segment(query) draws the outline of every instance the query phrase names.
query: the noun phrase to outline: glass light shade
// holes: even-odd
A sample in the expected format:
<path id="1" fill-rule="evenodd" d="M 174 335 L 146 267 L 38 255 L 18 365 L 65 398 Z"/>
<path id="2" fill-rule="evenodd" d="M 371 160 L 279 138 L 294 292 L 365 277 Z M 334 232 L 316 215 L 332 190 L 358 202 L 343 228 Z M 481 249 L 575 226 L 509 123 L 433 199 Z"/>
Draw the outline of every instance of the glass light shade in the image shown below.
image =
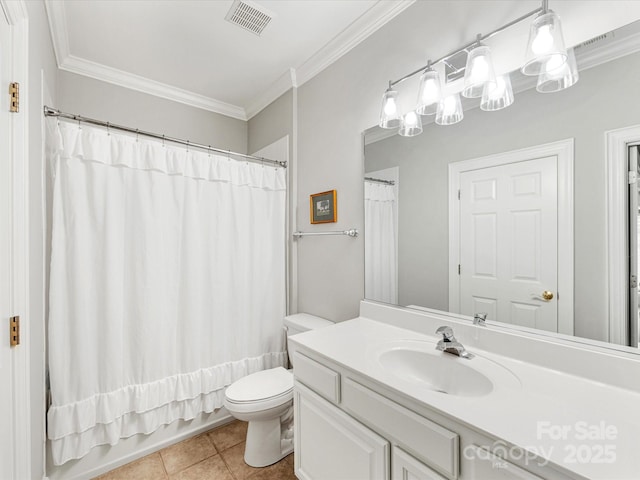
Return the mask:
<path id="1" fill-rule="evenodd" d="M 401 122 L 400 128 L 398 134 L 402 136 L 408 137 L 415 136 L 421 134 L 423 130 L 421 118 L 419 114 L 414 111 L 410 111 L 403 116 Z"/>
<path id="2" fill-rule="evenodd" d="M 398 128 L 400 125 L 400 114 L 398 110 L 397 101 L 398 92 L 390 88 L 385 91 L 383 96 L 380 116 L 379 127 L 387 129 Z"/>
<path id="3" fill-rule="evenodd" d="M 419 115 L 432 115 L 436 113 L 438 104 L 441 97 L 441 81 L 438 72 L 432 69 L 426 69 L 423 73 L 420 79 L 420 83 L 416 111 Z"/>
<path id="4" fill-rule="evenodd" d="M 462 95 L 467 98 L 476 98 L 482 96 L 485 85 L 495 83 L 495 75 L 492 61 L 490 47 L 483 45 L 479 45 L 469 52 L 467 59 L 465 70 L 464 85 L 464 89 Z"/>
<path id="5" fill-rule="evenodd" d="M 507 73 L 496 77 L 496 84 L 486 84 L 483 94 L 480 106 L 483 111 L 496 111 L 510 106 L 514 101 L 514 96 L 509 73 Z"/>
<path id="6" fill-rule="evenodd" d="M 435 120 L 436 124 L 441 125 L 451 125 L 460 122 L 463 118 L 463 111 L 459 93 L 455 93 L 447 96 L 440 100 Z"/>
<path id="7" fill-rule="evenodd" d="M 575 55 L 573 49 L 567 51 L 567 58 L 566 62 L 562 62 L 561 58 L 553 57 L 546 63 L 544 71 L 539 75 L 536 90 L 542 93 L 550 93 L 559 91 L 573 86 L 579 80 L 579 75 Z"/>
<path id="8" fill-rule="evenodd" d="M 521 72 L 525 75 L 539 75 L 544 69 L 546 64 L 552 57 L 557 56 L 557 60 L 565 61 L 567 57 L 567 53 L 565 48 L 560 21 L 559 17 L 552 11 L 548 11 L 537 16 L 531 24 L 524 64 L 521 68 Z"/>

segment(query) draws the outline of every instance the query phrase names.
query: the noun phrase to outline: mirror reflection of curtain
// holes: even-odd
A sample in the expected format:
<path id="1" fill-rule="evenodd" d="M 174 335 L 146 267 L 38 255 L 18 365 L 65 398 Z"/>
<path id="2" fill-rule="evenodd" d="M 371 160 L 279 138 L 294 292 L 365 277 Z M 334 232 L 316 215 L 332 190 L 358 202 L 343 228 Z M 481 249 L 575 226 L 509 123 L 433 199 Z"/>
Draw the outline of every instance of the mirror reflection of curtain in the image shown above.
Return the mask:
<path id="1" fill-rule="evenodd" d="M 396 198 L 394 185 L 364 181 L 365 201 L 365 298 L 383 302 L 397 304 L 397 256 L 395 226 L 395 206 Z"/>

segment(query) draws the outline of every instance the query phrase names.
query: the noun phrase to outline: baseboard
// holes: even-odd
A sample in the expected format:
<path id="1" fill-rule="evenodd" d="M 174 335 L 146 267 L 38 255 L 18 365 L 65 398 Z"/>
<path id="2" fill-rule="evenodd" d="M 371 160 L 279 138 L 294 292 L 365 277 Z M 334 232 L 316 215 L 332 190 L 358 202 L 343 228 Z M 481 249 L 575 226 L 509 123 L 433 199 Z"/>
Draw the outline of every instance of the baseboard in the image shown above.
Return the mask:
<path id="1" fill-rule="evenodd" d="M 202 419 L 194 425 L 193 422 L 181 422 L 185 425 L 173 425 L 178 422 L 165 426 L 164 430 L 155 432 L 149 435 L 137 435 L 123 440 L 118 444 L 112 447 L 108 446 L 100 446 L 95 448 L 84 458 L 68 462 L 60 466 L 53 466 L 49 452 L 47 462 L 47 476 L 42 480 L 89 480 L 114 469 L 186 439 L 235 420 L 224 408 L 213 414 L 209 415 L 207 420 Z M 119 450 L 127 451 L 121 455 L 114 453 Z"/>

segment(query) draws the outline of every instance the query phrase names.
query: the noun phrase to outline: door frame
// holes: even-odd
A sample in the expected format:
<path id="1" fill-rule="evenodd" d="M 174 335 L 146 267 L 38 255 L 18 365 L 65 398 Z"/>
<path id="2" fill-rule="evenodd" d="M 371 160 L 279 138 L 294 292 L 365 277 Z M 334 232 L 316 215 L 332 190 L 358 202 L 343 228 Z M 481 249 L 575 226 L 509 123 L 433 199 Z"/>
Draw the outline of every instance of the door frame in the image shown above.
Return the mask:
<path id="1" fill-rule="evenodd" d="M 13 312 L 21 317 L 21 344 L 15 348 L 12 361 L 13 381 L 11 388 L 13 392 L 13 412 L 2 412 L 6 415 L 11 414 L 14 419 L 14 431 L 10 434 L 13 445 L 14 471 L 17 478 L 32 478 L 31 463 L 32 450 L 31 446 L 30 369 L 30 327 L 28 287 L 29 283 L 29 220 L 28 213 L 29 209 L 28 168 L 29 163 L 28 132 L 29 93 L 28 82 L 28 16 L 26 3 L 22 0 L 14 1 L 0 0 L 0 7 L 5 13 L 12 31 L 12 61 L 13 77 L 20 85 L 20 113 L 11 114 L 12 156 L 12 202 L 11 219 L 12 263 L 11 282 L 13 286 L 11 297 Z M 5 86 L 1 86 L 0 94 L 8 94 Z M 0 328 L 7 328 L 3 318 L 3 323 Z M 45 452 L 33 452 L 42 456 Z"/>
<path id="2" fill-rule="evenodd" d="M 449 312 L 459 312 L 459 299 L 460 278 L 457 271 L 460 257 L 460 212 L 458 200 L 458 193 L 460 186 L 460 175 L 465 172 L 552 156 L 557 156 L 558 214 L 558 333 L 574 335 L 574 167 L 574 138 L 549 143 L 453 163 L 449 164 L 449 278 Z"/>
<path id="3" fill-rule="evenodd" d="M 627 150 L 629 144 L 636 143 L 640 140 L 640 125 L 632 126 L 605 132 L 606 158 L 607 234 L 606 238 L 608 287 L 606 291 L 608 306 L 609 342 L 626 345 L 629 332 L 628 324 L 629 316 L 627 291 L 628 287 L 627 268 L 627 248 L 626 231 L 628 220 L 626 209 L 626 199 L 628 192 Z"/>

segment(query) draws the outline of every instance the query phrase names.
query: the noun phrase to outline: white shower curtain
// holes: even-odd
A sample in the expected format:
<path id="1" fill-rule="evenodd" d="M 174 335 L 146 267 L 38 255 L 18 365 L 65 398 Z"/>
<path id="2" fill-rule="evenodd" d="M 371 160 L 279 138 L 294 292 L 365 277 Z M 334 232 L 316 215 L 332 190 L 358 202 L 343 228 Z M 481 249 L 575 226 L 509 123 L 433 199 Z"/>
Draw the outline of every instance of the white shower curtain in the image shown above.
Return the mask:
<path id="1" fill-rule="evenodd" d="M 397 289 L 397 264 L 395 202 L 395 187 L 391 185 L 365 181 L 364 185 L 365 197 L 365 298 L 393 304 L 398 304 Z"/>
<path id="2" fill-rule="evenodd" d="M 48 412 L 48 433 L 55 465 L 85 455 L 94 445 L 118 443 L 119 438 L 149 432 L 178 419 L 191 419 L 202 412 L 210 412 L 222 406 L 225 386 L 246 374 L 286 364 L 281 321 L 285 313 L 285 203 L 286 188 L 285 169 L 243 162 L 158 142 L 48 118 L 47 123 L 47 153 L 53 173 L 53 204 L 48 336 L 52 404 Z"/>

